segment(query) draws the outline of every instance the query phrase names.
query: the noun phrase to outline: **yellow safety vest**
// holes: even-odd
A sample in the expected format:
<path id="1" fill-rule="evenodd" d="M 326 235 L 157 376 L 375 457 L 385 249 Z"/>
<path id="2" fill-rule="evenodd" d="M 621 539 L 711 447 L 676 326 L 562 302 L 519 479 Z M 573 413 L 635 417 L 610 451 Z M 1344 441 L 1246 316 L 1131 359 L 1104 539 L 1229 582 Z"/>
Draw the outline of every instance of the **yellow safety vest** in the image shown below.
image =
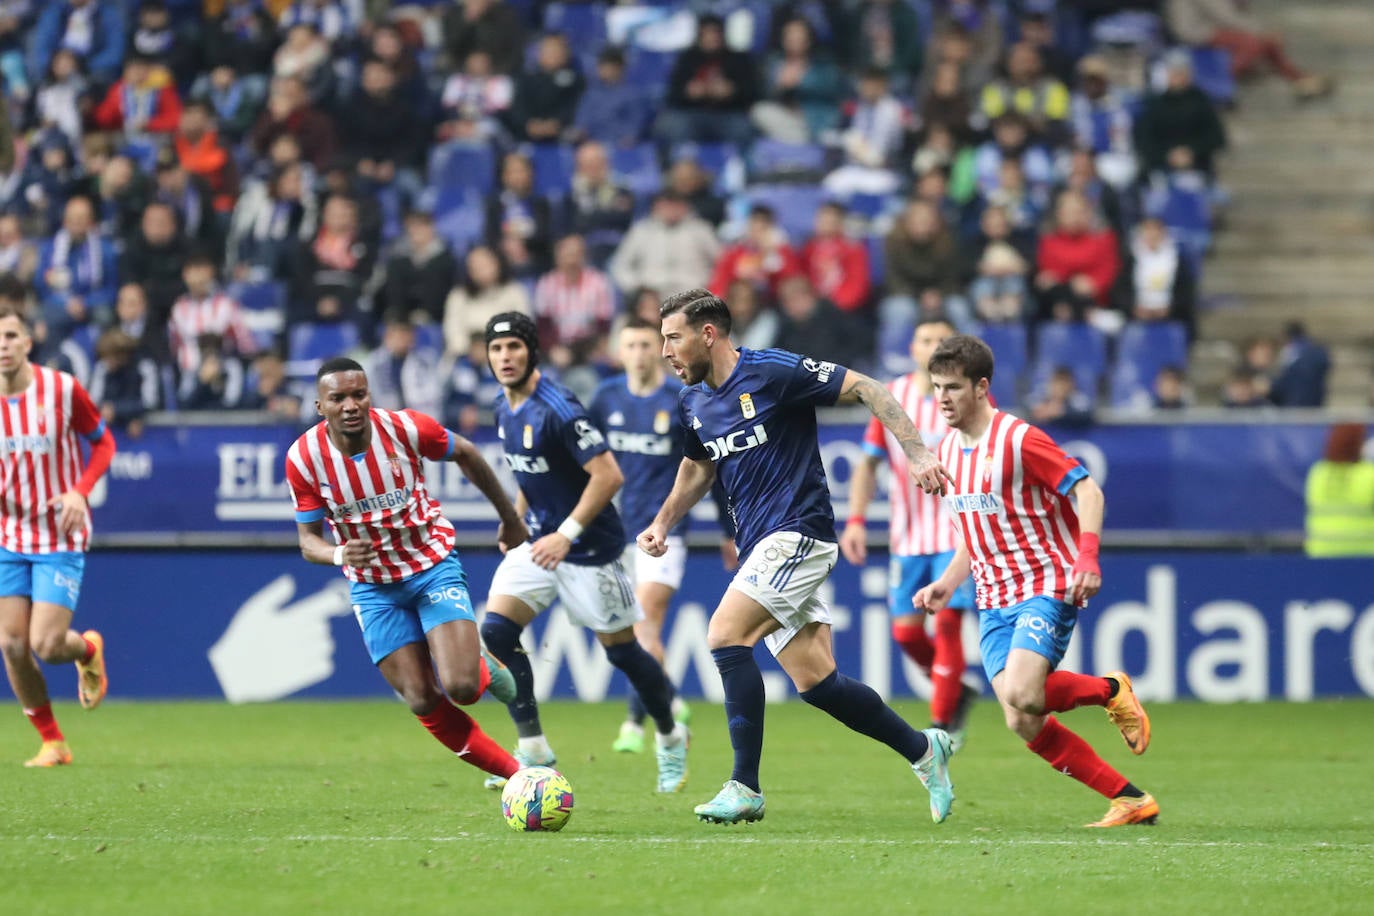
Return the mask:
<path id="1" fill-rule="evenodd" d="M 1374 462 L 1340 463 L 1322 460 L 1316 463 L 1309 472 L 1306 483 L 1307 521 L 1306 553 L 1311 557 L 1374 556 Z"/>

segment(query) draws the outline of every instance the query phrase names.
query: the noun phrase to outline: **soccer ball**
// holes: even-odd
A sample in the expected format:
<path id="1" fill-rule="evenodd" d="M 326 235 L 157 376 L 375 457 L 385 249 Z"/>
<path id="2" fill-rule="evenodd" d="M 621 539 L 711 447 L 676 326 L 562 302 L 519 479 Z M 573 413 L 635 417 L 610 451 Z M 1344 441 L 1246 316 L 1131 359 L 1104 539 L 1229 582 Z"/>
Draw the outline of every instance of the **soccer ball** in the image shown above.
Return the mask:
<path id="1" fill-rule="evenodd" d="M 507 824 L 517 832 L 560 831 L 570 818 L 574 802 L 572 789 L 567 779 L 551 767 L 533 766 L 518 770 L 507 782 L 502 793 L 502 811 Z"/>

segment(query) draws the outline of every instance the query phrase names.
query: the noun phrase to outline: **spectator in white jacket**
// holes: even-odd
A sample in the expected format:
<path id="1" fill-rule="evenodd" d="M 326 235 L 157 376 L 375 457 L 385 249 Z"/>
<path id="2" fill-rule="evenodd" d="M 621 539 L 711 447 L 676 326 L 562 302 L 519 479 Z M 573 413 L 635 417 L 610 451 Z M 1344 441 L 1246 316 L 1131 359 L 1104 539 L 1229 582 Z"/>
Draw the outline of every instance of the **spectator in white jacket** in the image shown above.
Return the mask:
<path id="1" fill-rule="evenodd" d="M 721 247 L 712 227 L 694 214 L 682 196 L 672 191 L 662 191 L 656 196 L 649 216 L 633 224 L 610 262 L 610 272 L 618 288 L 627 293 L 646 287 L 652 287 L 666 297 L 683 290 L 707 285 Z"/>

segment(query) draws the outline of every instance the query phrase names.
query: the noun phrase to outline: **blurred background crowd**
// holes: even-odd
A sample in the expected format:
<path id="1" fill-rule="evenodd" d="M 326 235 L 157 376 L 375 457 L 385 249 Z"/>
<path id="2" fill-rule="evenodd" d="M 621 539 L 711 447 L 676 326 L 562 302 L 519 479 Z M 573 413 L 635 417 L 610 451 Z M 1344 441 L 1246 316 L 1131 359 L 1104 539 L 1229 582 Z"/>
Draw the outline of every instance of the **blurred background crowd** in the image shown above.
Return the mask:
<path id="1" fill-rule="evenodd" d="M 0 74 L 4 78 L 0 146 L 0 298 L 32 310 L 39 360 L 76 373 L 114 424 L 135 435 L 151 410 L 267 410 L 288 423 L 310 419 L 312 370 L 326 356 L 355 351 L 368 365 L 378 406 L 418 408 L 468 430 L 495 391 L 479 333 L 492 313 L 519 309 L 535 316 L 547 365 L 582 393 L 617 368 L 607 338 L 619 315 L 656 316 L 662 296 L 703 285 L 730 301 L 741 345 L 808 351 L 888 377 L 910 369 L 907 345 L 916 321 L 935 314 L 988 339 L 997 353 L 996 398 L 1043 421 L 1089 422 L 1094 408 L 1169 409 L 1192 404 L 1188 359 L 1200 303 L 1198 285 L 1229 200 L 1217 171 L 1238 76 L 1267 73 L 1288 81 L 1298 103 L 1331 93 L 1331 81 L 1302 69 L 1237 0 L 688 0 L 612 4 L 502 0 L 0 0 Z M 1331 359 L 1295 320 L 1281 338 L 1254 338 L 1220 391 L 1226 405 L 1321 406 Z"/>

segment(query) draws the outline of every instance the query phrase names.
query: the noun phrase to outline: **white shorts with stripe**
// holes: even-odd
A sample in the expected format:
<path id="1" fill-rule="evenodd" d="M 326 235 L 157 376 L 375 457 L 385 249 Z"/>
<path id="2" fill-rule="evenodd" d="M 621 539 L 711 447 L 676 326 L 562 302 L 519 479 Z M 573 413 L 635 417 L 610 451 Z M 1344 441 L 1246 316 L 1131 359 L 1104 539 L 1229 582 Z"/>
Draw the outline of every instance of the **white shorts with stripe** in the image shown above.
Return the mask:
<path id="1" fill-rule="evenodd" d="M 648 583 L 661 584 L 675 591 L 679 589 L 685 574 L 685 564 L 687 556 L 687 547 L 682 536 L 670 536 L 665 541 L 668 550 L 661 556 L 654 557 L 639 549 L 637 545 L 631 544 L 627 549 L 623 559 L 627 568 L 632 571 L 635 587 Z"/>
<path id="2" fill-rule="evenodd" d="M 823 541 L 795 532 L 774 532 L 757 543 L 737 571 L 729 587 L 739 591 L 761 604 L 780 623 L 780 629 L 765 637 L 765 643 L 774 657 L 809 623 L 831 624 L 829 609 L 817 593 L 834 567 L 838 553 L 837 543 Z"/>
<path id="3" fill-rule="evenodd" d="M 532 560 L 530 543 L 526 542 L 508 552 L 493 576 L 489 594 L 514 597 L 528 606 L 537 614 L 549 607 L 556 600 L 561 600 L 569 619 L 598 633 L 614 633 L 633 626 L 643 615 L 621 559 L 596 567 L 562 562 L 553 571 L 542 568 Z"/>

